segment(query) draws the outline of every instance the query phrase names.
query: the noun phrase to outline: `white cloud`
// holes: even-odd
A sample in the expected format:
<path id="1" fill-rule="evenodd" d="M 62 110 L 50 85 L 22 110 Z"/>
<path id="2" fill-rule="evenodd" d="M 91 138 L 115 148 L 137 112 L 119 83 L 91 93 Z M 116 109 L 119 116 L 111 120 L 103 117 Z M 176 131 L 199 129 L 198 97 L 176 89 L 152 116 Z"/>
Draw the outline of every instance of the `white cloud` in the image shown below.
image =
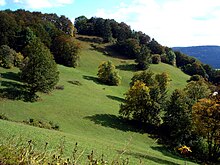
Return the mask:
<path id="1" fill-rule="evenodd" d="M 0 6 L 2 6 L 6 5 L 6 4 L 5 0 L 0 0 Z"/>
<path id="2" fill-rule="evenodd" d="M 106 18 L 113 18 L 119 21 L 123 21 L 130 25 L 133 29 L 142 31 L 154 38 L 164 45 L 171 46 L 177 46 L 200 45 L 220 45 L 220 28 L 219 24 L 220 20 L 220 1 L 218 0 L 176 0 L 132 0 L 132 2 L 128 4 L 123 3 L 119 7 L 110 10 L 98 9 L 95 16 Z"/>
<path id="3" fill-rule="evenodd" d="M 74 0 L 14 0 L 14 3 L 20 4 L 25 6 L 27 8 L 33 9 L 48 8 L 61 6 L 73 3 Z"/>

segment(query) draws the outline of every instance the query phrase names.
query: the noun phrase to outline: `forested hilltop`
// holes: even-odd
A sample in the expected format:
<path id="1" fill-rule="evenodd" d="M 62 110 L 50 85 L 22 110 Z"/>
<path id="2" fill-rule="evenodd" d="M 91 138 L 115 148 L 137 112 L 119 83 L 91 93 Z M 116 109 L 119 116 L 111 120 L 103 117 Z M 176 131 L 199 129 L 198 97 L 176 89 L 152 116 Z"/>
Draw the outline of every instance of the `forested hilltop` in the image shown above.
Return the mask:
<path id="1" fill-rule="evenodd" d="M 214 83 L 219 83 L 219 77 L 220 73 L 214 70 L 210 65 L 204 64 L 195 58 L 182 53 L 179 51 L 175 51 L 168 47 L 160 45 L 155 39 L 140 31 L 135 31 L 130 28 L 130 26 L 123 22 L 119 23 L 112 19 L 106 19 L 93 17 L 89 19 L 84 16 L 81 16 L 75 19 L 75 25 L 78 34 L 89 35 L 93 35 L 97 36 L 102 37 L 103 41 L 102 42 L 113 42 L 112 48 L 116 50 L 122 54 L 127 58 L 131 58 L 136 59 L 138 69 L 147 69 L 150 63 L 156 63 L 161 62 L 169 64 L 177 67 L 187 74 L 191 75 L 199 75 L 205 78 Z"/>
<path id="2" fill-rule="evenodd" d="M 208 64 L 213 67 L 217 69 L 219 69 L 220 67 L 220 46 L 193 46 L 189 47 L 174 47 L 173 49 L 194 57 L 198 59 L 204 63 Z"/>
<path id="3" fill-rule="evenodd" d="M 75 19 L 74 26 L 69 19 L 64 16 L 58 16 L 55 14 L 43 14 L 39 12 L 31 12 L 23 10 L 14 11 L 6 10 L 0 12 L 1 25 L 0 30 L 0 45 L 6 45 L 18 52 L 20 52 L 25 58 L 27 55 L 24 50 L 25 46 L 27 46 L 31 39 L 35 36 L 48 48 L 53 55 L 56 62 L 68 66 L 76 67 L 78 58 L 77 53 L 79 49 L 79 45 L 72 40 L 75 34 L 99 36 L 103 39 L 99 42 L 107 42 L 112 43 L 111 48 L 119 52 L 127 58 L 136 59 L 138 69 L 147 69 L 150 63 L 154 63 L 163 62 L 181 68 L 186 73 L 190 75 L 194 75 L 198 74 L 212 82 L 217 83 L 219 82 L 219 75 L 220 73 L 208 65 L 202 63 L 196 59 L 187 55 L 171 49 L 158 43 L 155 39 L 140 31 L 135 31 L 130 28 L 130 26 L 123 22 L 119 23 L 114 20 L 93 17 L 89 19 L 84 16 L 81 16 Z M 69 55 L 63 56 L 64 52 Z"/>
<path id="4" fill-rule="evenodd" d="M 0 70 L 1 74 L 0 97 L 0 134 L 4 135 L 0 137 L 0 164 L 100 164 L 181 164 L 185 161 L 193 160 L 199 163 L 220 163 L 220 97 L 219 92 L 220 72 L 192 57 L 162 45 L 153 38 L 142 32 L 133 30 L 124 22 L 119 23 L 114 20 L 94 17 L 90 18 L 83 16 L 76 18 L 74 23 L 64 16 L 19 10 L 15 11 L 7 10 L 0 12 Z M 27 145 L 15 138 L 15 144 L 10 141 L 9 137 L 19 136 L 21 133 L 28 142 Z M 48 152 L 48 147 L 55 146 L 62 136 L 57 152 Z M 33 147 L 35 143 L 43 147 L 43 151 L 37 152 Z M 86 149 L 78 147 L 78 141 Z M 45 146 L 42 145 L 42 140 L 46 142 Z"/>

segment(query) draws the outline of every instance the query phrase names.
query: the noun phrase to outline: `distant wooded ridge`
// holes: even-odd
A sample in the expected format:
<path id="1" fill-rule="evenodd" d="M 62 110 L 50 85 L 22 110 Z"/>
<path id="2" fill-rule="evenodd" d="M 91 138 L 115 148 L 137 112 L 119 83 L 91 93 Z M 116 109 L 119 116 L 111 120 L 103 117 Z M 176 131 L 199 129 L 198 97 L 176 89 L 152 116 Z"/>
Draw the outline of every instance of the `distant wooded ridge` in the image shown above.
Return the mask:
<path id="1" fill-rule="evenodd" d="M 173 47 L 173 49 L 197 58 L 198 59 L 202 62 L 210 65 L 214 68 L 216 69 L 220 69 L 220 46 L 191 46 L 189 47 Z"/>

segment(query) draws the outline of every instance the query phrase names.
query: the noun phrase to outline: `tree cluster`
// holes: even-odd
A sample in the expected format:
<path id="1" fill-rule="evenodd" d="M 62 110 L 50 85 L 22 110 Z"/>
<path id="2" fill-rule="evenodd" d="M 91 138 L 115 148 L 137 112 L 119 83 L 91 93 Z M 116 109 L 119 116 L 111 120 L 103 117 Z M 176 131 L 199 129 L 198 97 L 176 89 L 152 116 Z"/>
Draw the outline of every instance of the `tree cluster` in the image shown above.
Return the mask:
<path id="1" fill-rule="evenodd" d="M 154 75 L 154 73 L 150 71 L 144 71 L 140 73 L 133 76 L 129 91 L 124 95 L 126 95 L 125 99 L 125 103 L 121 104 L 119 114 L 127 118 L 130 118 L 138 121 L 144 124 L 160 125 L 161 121 L 161 111 L 163 110 L 166 97 L 167 89 L 168 84 L 170 80 L 168 74 L 166 73 L 158 74 Z"/>
<path id="2" fill-rule="evenodd" d="M 27 86 L 31 96 L 34 96 L 36 92 L 48 92 L 52 90 L 57 83 L 59 79 L 59 75 L 58 70 L 56 64 L 57 63 L 72 67 L 76 67 L 79 56 L 78 55 L 80 46 L 75 42 L 74 37 L 75 33 L 75 29 L 72 23 L 69 19 L 64 16 L 60 16 L 60 17 L 55 14 L 43 14 L 40 12 L 31 12 L 23 10 L 12 11 L 10 10 L 6 10 L 4 11 L 0 11 L 0 67 L 10 68 L 14 66 L 20 68 L 21 72 L 21 79 Z M 55 63 L 54 58 L 56 61 Z"/>
<path id="3" fill-rule="evenodd" d="M 59 17 L 55 14 L 44 14 L 40 12 L 31 12 L 23 10 L 12 11 L 10 10 L 6 10 L 4 11 L 0 11 L 0 45 L 6 45 L 18 52 L 25 54 L 24 49 L 33 39 L 35 37 L 39 38 L 42 43 L 51 51 L 55 58 L 57 63 L 73 67 L 75 67 L 77 63 L 79 49 L 79 45 L 72 39 L 75 34 L 75 30 L 74 26 L 70 20 L 63 15 Z"/>
<path id="4" fill-rule="evenodd" d="M 198 159 L 206 161 L 218 162 L 220 157 L 220 95 L 216 92 L 212 92 L 218 89 L 206 81 L 203 77 L 198 75 L 191 78 L 184 89 L 176 89 L 167 100 L 167 89 L 170 79 L 167 73 L 158 74 L 154 75 L 151 71 L 144 71 L 136 74 L 132 77 L 129 90 L 125 95 L 125 101 L 120 106 L 119 114 L 128 119 L 138 121 L 142 129 L 150 125 L 156 126 L 159 130 L 158 135 L 160 136 L 163 143 L 172 148 L 177 148 L 186 145 L 193 149 L 192 155 Z"/>

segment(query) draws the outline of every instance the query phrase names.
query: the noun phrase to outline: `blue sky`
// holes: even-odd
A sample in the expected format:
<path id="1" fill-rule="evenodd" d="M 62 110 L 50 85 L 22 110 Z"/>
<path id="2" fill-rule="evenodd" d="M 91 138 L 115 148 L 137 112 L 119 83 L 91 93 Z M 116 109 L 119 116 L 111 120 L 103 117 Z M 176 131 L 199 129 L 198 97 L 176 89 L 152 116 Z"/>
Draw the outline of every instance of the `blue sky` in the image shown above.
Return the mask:
<path id="1" fill-rule="evenodd" d="M 9 9 L 14 10 L 22 8 L 31 11 L 40 11 L 44 13 L 56 13 L 59 15 L 64 15 L 72 20 L 79 16 L 84 15 L 88 18 L 95 16 L 105 18 L 110 18 L 120 22 L 126 22 L 133 29 L 137 31 L 140 30 L 147 34 L 151 37 L 156 39 L 160 44 L 167 46 L 186 46 L 209 45 L 220 45 L 220 0 L 0 0 L 0 10 Z"/>

